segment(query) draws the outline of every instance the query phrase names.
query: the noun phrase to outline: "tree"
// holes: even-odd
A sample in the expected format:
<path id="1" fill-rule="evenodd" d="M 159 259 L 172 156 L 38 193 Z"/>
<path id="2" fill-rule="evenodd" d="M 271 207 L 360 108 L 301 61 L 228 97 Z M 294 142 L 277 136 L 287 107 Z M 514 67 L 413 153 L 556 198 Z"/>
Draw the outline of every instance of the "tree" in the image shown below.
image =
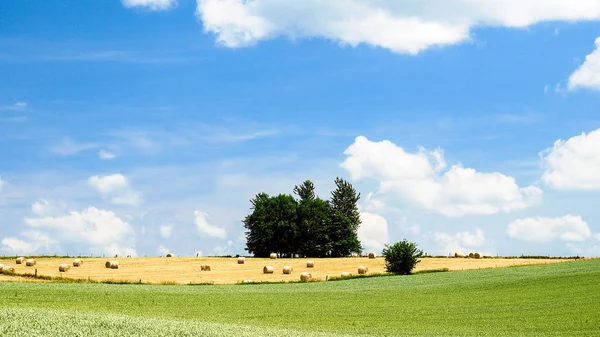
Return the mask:
<path id="1" fill-rule="evenodd" d="M 332 193 L 331 201 L 332 221 L 330 224 L 331 227 L 329 231 L 333 244 L 332 256 L 347 256 L 353 253 L 359 253 L 363 250 L 358 237 L 358 229 L 361 223 L 360 215 L 357 204 L 360 199 L 360 196 L 349 182 L 337 177 L 335 180 L 336 188 Z"/>
<path id="2" fill-rule="evenodd" d="M 417 244 L 413 242 L 408 242 L 405 238 L 402 242 L 397 242 L 390 246 L 386 244 L 382 254 L 385 258 L 385 263 L 386 271 L 392 273 L 402 275 L 410 275 L 416 264 L 420 262 L 419 257 L 423 256 L 423 251 L 417 248 Z"/>
<path id="3" fill-rule="evenodd" d="M 298 252 L 300 256 L 307 257 L 323 257 L 327 256 L 331 249 L 331 239 L 328 232 L 330 222 L 330 206 L 328 201 L 322 199 L 318 198 L 301 200 L 298 207 L 298 234 L 297 239 L 300 244 Z"/>
<path id="4" fill-rule="evenodd" d="M 255 256 L 260 257 L 268 257 L 271 251 L 273 240 L 273 228 L 271 225 L 269 210 L 269 206 L 270 198 L 268 194 L 260 192 L 254 198 L 250 200 L 253 212 L 243 219 L 244 227 L 248 230 L 245 232 L 246 238 L 246 250 Z"/>
<path id="5" fill-rule="evenodd" d="M 360 215 L 357 204 L 360 199 L 360 193 L 357 193 L 356 191 L 350 183 L 338 177 L 335 179 L 336 189 L 332 192 L 331 205 L 332 211 L 338 211 L 344 216 L 350 219 L 352 228 L 356 232 L 361 224 Z"/>
<path id="6" fill-rule="evenodd" d="M 314 185 L 310 180 L 306 180 L 299 186 L 295 186 L 294 189 L 294 193 L 299 196 L 301 200 L 310 200 L 315 199 L 315 189 Z"/>

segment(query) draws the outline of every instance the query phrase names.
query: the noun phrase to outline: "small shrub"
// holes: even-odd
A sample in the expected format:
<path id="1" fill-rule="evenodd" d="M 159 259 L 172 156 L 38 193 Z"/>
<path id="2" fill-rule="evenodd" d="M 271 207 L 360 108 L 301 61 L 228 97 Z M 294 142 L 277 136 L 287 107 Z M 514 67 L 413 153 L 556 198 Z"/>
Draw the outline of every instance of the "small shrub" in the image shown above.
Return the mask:
<path id="1" fill-rule="evenodd" d="M 386 244 L 382 254 L 385 258 L 385 266 L 387 272 L 402 275 L 410 275 L 416 264 L 420 262 L 419 257 L 423 256 L 423 251 L 417 248 L 417 244 L 413 242 L 408 242 L 405 238 L 402 242 L 397 242 L 390 246 Z"/>

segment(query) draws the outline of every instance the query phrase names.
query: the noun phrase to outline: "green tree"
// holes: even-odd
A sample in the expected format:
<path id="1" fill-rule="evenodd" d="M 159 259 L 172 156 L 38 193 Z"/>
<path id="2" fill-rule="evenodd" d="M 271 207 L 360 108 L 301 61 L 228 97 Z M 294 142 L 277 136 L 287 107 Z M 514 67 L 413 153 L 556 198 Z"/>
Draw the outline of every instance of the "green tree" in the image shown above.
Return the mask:
<path id="1" fill-rule="evenodd" d="M 360 253 L 362 249 L 357 233 L 361 223 L 360 215 L 357 204 L 360 199 L 360 195 L 349 182 L 337 177 L 335 180 L 336 189 L 331 194 L 331 202 L 330 202 L 332 214 L 329 232 L 333 243 L 333 249 L 331 253 L 332 256 L 347 256 L 353 253 Z"/>
<path id="2" fill-rule="evenodd" d="M 254 198 L 250 200 L 252 207 L 252 213 L 245 217 L 243 221 L 244 227 L 248 230 L 245 232 L 246 238 L 246 250 L 255 256 L 260 257 L 268 257 L 272 250 L 274 228 L 271 224 L 269 205 L 271 197 L 267 194 L 262 192 L 257 194 Z"/>
<path id="3" fill-rule="evenodd" d="M 410 275 L 416 264 L 420 262 L 419 257 L 423 256 L 423 251 L 417 248 L 417 244 L 413 242 L 408 242 L 405 238 L 402 242 L 397 242 L 390 246 L 386 244 L 382 254 L 385 258 L 385 263 L 386 271 L 392 273 L 402 275 Z"/>
<path id="4" fill-rule="evenodd" d="M 330 206 L 328 201 L 318 198 L 312 199 L 305 199 L 300 201 L 298 208 L 298 241 L 300 245 L 298 252 L 300 256 L 307 257 L 325 257 L 331 249 L 330 239 L 328 231 L 329 225 L 331 221 L 329 217 L 330 213 Z"/>
<path id="5" fill-rule="evenodd" d="M 298 185 L 294 187 L 294 193 L 299 196 L 301 200 L 310 200 L 315 199 L 315 187 L 311 180 L 305 180 L 299 187 Z"/>

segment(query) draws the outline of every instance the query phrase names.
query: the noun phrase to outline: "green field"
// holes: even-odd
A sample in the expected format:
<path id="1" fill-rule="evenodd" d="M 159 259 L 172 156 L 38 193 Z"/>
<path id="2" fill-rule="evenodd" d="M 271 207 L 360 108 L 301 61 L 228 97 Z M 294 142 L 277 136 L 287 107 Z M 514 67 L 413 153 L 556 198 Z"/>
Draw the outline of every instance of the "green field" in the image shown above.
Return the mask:
<path id="1" fill-rule="evenodd" d="M 0 336 L 287 336 L 310 335 L 477 336 L 600 336 L 600 259 L 546 265 L 399 276 L 378 277 L 329 282 L 279 284 L 203 286 L 132 285 L 0 282 Z"/>

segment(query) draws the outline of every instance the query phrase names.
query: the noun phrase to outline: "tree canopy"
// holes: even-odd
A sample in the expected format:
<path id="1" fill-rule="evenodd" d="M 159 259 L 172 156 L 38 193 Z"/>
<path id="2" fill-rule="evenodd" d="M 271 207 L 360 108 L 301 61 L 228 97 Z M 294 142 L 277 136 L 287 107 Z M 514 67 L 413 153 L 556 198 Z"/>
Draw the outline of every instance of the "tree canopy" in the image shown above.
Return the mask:
<path id="1" fill-rule="evenodd" d="M 357 203 L 361 196 L 350 183 L 340 178 L 335 178 L 336 189 L 331 192 L 332 196 L 331 201 L 322 199 L 316 196 L 314 185 L 309 179 L 294 187 L 293 191 L 297 198 L 289 194 L 280 194 L 274 197 L 262 192 L 251 199 L 252 211 L 243 221 L 246 232 L 246 250 L 257 257 L 268 257 L 273 251 L 282 257 L 341 257 L 362 252 L 362 247 L 357 235 L 358 229 L 361 223 Z"/>

